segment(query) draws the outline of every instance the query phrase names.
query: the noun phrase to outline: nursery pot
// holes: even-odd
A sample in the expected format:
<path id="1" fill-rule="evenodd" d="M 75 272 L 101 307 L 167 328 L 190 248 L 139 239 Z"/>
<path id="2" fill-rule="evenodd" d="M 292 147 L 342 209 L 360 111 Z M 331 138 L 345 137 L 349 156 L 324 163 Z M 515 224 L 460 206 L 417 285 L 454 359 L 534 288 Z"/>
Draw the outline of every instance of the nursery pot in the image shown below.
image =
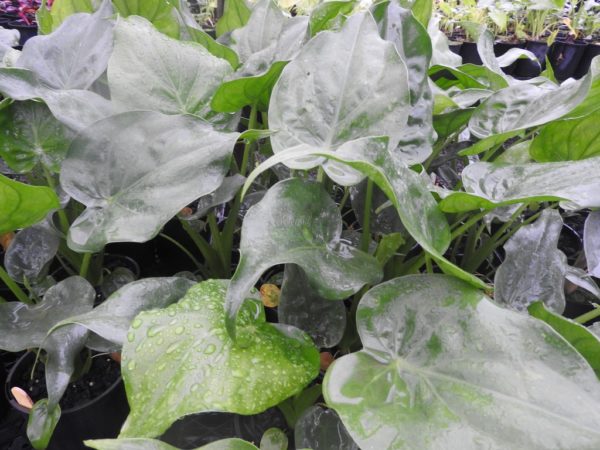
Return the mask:
<path id="1" fill-rule="evenodd" d="M 563 41 L 557 41 L 552 44 L 549 53 L 549 60 L 553 69 L 555 77 L 558 81 L 563 81 L 573 76 L 585 51 L 587 44 L 579 42 L 570 43 Z"/>
<path id="2" fill-rule="evenodd" d="M 20 36 L 19 45 L 23 46 L 29 39 L 37 35 L 38 31 L 37 25 L 28 25 L 22 22 L 17 21 L 13 21 L 8 24 L 10 28 L 20 31 Z"/>
<path id="3" fill-rule="evenodd" d="M 8 401 L 6 397 L 2 395 L 1 397 L 0 395 L 0 420 L 5 416 L 8 411 L 9 407 L 9 405 Z M 2 360 L 0 358 L 0 383 L 5 384 L 6 382 L 6 369 L 4 364 Z"/>
<path id="4" fill-rule="evenodd" d="M 477 50 L 477 44 L 473 42 L 463 42 L 460 48 L 460 54 L 463 59 L 463 64 L 469 64 L 467 63 L 478 65 L 482 65 L 482 61 Z"/>
<path id="5" fill-rule="evenodd" d="M 503 55 L 511 49 L 516 48 L 524 48 L 524 43 L 517 42 L 515 43 L 498 41 L 494 45 L 494 53 L 496 57 Z M 503 67 L 502 70 L 507 74 L 512 75 L 517 67 L 518 60 L 506 67 Z"/>
<path id="6" fill-rule="evenodd" d="M 546 56 L 548 52 L 548 44 L 544 41 L 527 41 L 525 48 L 533 53 L 537 58 L 540 64 L 539 66 L 537 62 L 526 59 L 520 59 L 517 64 L 514 73 L 516 77 L 527 79 L 536 77 L 540 75 L 541 71 L 543 71 L 545 67 Z"/>
<path id="7" fill-rule="evenodd" d="M 11 22 L 18 21 L 19 19 L 18 15 L 9 13 L 3 13 L 5 14 L 0 14 L 0 26 L 4 27 L 5 28 L 13 28 L 8 24 Z"/>
<path id="8" fill-rule="evenodd" d="M 460 55 L 460 51 L 462 46 L 462 43 L 460 42 L 450 41 L 449 44 L 449 50 L 458 55 Z"/>
<path id="9" fill-rule="evenodd" d="M 573 76 L 578 79 L 581 78 L 587 74 L 591 66 L 591 62 L 596 56 L 600 56 L 600 43 L 589 43 L 586 47 L 584 52 L 580 60 L 577 68 Z"/>
<path id="10" fill-rule="evenodd" d="M 99 396 L 80 405 L 63 410 L 60 419 L 47 448 L 51 450 L 84 450 L 88 448 L 82 442 L 87 439 L 115 438 L 118 434 L 121 427 L 129 411 L 122 379 L 120 378 Z M 23 414 L 25 421 L 28 415 L 28 410 L 17 403 L 10 393 L 10 388 L 17 385 L 16 380 L 21 379 L 21 375 L 30 371 L 35 358 L 35 352 L 29 352 L 22 356 L 9 373 L 4 385 L 5 397 L 13 408 Z"/>

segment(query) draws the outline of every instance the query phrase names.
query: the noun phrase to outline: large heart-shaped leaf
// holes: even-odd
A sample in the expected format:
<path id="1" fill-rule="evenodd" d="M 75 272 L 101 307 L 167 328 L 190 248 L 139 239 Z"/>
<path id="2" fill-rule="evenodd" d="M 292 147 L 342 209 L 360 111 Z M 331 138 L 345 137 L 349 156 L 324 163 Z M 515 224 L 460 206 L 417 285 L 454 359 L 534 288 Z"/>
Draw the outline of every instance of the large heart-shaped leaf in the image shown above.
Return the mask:
<path id="1" fill-rule="evenodd" d="M 55 119 L 46 105 L 38 102 L 29 101 L 25 102 L 16 102 L 0 111 L 0 127 L 3 131 L 0 135 L 0 155 L 10 168 L 17 172 L 30 172 L 39 162 L 51 171 L 58 172 L 60 168 L 60 164 L 64 158 L 71 140 L 71 134 L 68 129 Z"/>
<path id="2" fill-rule="evenodd" d="M 136 438 L 112 439 L 88 440 L 84 441 L 86 446 L 99 450 L 180 450 L 172 446 L 161 441 L 153 439 Z M 253 444 L 236 438 L 220 440 L 195 449 L 193 450 L 259 450 Z"/>
<path id="3" fill-rule="evenodd" d="M 140 313 L 133 322 L 124 345 L 122 371 L 131 410 L 121 432 L 121 437 L 151 437 L 161 434 L 176 420 L 184 415 L 206 411 L 223 411 L 249 415 L 261 412 L 299 391 L 318 374 L 319 356 L 309 337 L 293 327 L 266 323 L 262 304 L 255 300 L 245 302 L 240 311 L 238 325 L 238 341 L 233 341 L 226 331 L 225 297 L 228 280 L 209 280 L 201 283 L 190 289 L 183 299 L 165 309 Z"/>
<path id="4" fill-rule="evenodd" d="M 201 45 L 191 42 L 183 42 L 168 37 L 160 33 L 145 19 L 137 17 L 119 21 L 115 29 L 115 47 L 108 66 L 108 76 L 112 100 L 124 109 L 131 110 L 137 109 L 157 111 L 166 114 L 193 114 L 209 120 L 215 115 L 209 105 L 212 96 L 225 77 L 233 71 L 230 65 L 224 60 L 214 56 Z"/>
<path id="5" fill-rule="evenodd" d="M 358 447 L 348 433 L 338 415 L 334 410 L 315 405 L 306 410 L 297 423 L 294 428 L 294 433 L 296 448 L 303 449 L 331 449 L 358 450 Z"/>
<path id="6" fill-rule="evenodd" d="M 291 148 L 306 149 L 307 156 L 284 164 L 292 168 L 307 169 L 324 163 L 324 168 L 330 176 L 343 169 L 309 153 L 316 150 L 334 151 L 346 144 L 363 137 L 390 135 L 389 149 L 394 149 L 404 134 L 410 108 L 410 96 L 406 66 L 391 43 L 380 39 L 374 18 L 367 12 L 350 17 L 340 32 L 322 32 L 305 45 L 298 56 L 285 68 L 273 91 L 269 111 L 269 127 L 276 132 L 270 139 L 275 153 Z M 323 55 L 334 55 L 337 64 L 322 65 Z"/>
<path id="7" fill-rule="evenodd" d="M 217 132 L 200 119 L 190 116 L 170 116 L 155 112 L 139 111 L 113 116 L 96 123 L 82 132 L 73 142 L 61 171 L 61 185 L 70 196 L 88 207 L 72 224 L 68 237 L 70 247 L 78 251 L 99 251 L 109 242 L 127 241 L 143 242 L 155 236 L 166 222 L 192 201 L 215 190 L 221 183 L 229 166 L 228 162 L 238 134 Z"/>
<path id="8" fill-rule="evenodd" d="M 88 89 L 102 74 L 106 69 L 112 49 L 113 31 L 113 23 L 109 19 L 112 13 L 112 8 L 110 0 L 105 0 L 101 8 L 95 14 L 88 14 L 82 13 L 71 16 L 51 35 L 33 37 L 27 41 L 17 62 L 17 67 L 31 70 L 49 87 L 60 89 Z"/>
<path id="9" fill-rule="evenodd" d="M 531 156 L 538 162 L 565 161 L 586 159 L 592 157 L 600 156 L 600 131 L 597 124 L 600 123 L 600 108 L 599 110 L 587 116 L 577 119 L 559 121 L 555 121 L 543 127 L 539 134 L 532 142 L 530 149 Z"/>
<path id="10" fill-rule="evenodd" d="M 402 449 L 540 449 L 557 448 L 579 450 L 597 448 L 600 444 L 600 412 L 597 406 L 600 399 L 600 385 L 592 369 L 570 344 L 543 322 L 523 314 L 499 307 L 477 290 L 455 278 L 439 275 L 417 275 L 395 279 L 374 288 L 363 297 L 357 311 L 357 324 L 364 350 L 336 360 L 327 372 L 323 385 L 326 402 L 337 411 L 352 437 L 361 448 Z"/>
<path id="11" fill-rule="evenodd" d="M 297 264 L 303 269 L 311 285 L 320 296 L 333 300 L 343 299 L 358 291 L 363 285 L 375 283 L 381 279 L 382 270 L 375 258 L 341 241 L 342 219 L 337 206 L 320 184 L 293 178 L 278 183 L 271 187 L 260 202 L 249 209 L 243 221 L 240 246 L 240 259 L 227 294 L 228 328 L 234 334 L 235 317 L 246 296 L 265 270 L 279 264 Z"/>
<path id="12" fill-rule="evenodd" d="M 171 37 L 175 38 L 179 38 L 179 23 L 176 16 L 176 12 L 175 8 L 170 0 L 112 0 L 116 10 L 122 17 L 134 16 L 140 16 L 145 18 L 149 21 L 161 32 Z"/>
<path id="13" fill-rule="evenodd" d="M 60 208 L 58 199 L 54 191 L 48 187 L 32 186 L 15 181 L 0 174 L 0 234 L 18 229 L 27 227 L 41 221 L 51 210 Z"/>
<path id="14" fill-rule="evenodd" d="M 441 201 L 440 206 L 444 211 L 453 212 L 467 211 L 479 208 L 491 209 L 502 206 L 530 201 L 555 201 L 564 200 L 563 206 L 572 209 L 580 209 L 590 207 L 600 207 L 600 179 L 595 175 L 600 169 L 600 156 L 583 160 L 570 162 L 511 164 L 475 163 L 468 166 L 462 171 L 462 179 L 466 193 L 458 193 L 452 194 Z"/>
<path id="15" fill-rule="evenodd" d="M 308 333 L 318 347 L 332 348 L 339 343 L 343 335 L 346 324 L 346 308 L 342 301 L 331 301 L 319 296 L 311 286 L 309 281 L 302 269 L 294 264 L 287 264 L 285 269 L 280 301 L 278 308 L 278 322 L 294 326 Z"/>
<path id="16" fill-rule="evenodd" d="M 74 315 L 59 323 L 57 328 L 70 324 L 77 324 L 83 326 L 104 339 L 113 343 L 120 348 L 126 340 L 127 332 L 133 320 L 140 312 L 153 309 L 163 308 L 181 299 L 188 290 L 194 283 L 186 278 L 170 277 L 168 278 L 148 278 L 130 283 L 121 288 L 92 310 L 79 315 Z"/>
<path id="17" fill-rule="evenodd" d="M 584 228 L 584 249 L 588 267 L 588 272 L 593 276 L 600 278 L 600 211 L 592 211 L 587 217 Z"/>
<path id="18" fill-rule="evenodd" d="M 532 302 L 541 301 L 551 310 L 561 314 L 565 308 L 564 282 L 567 264 L 566 256 L 557 247 L 563 224 L 562 219 L 558 211 L 547 208 L 536 222 L 521 228 L 512 236 L 504 246 L 506 257 L 502 264 L 497 268 L 494 281 L 495 287 L 495 300 L 515 310 L 525 311 Z"/>

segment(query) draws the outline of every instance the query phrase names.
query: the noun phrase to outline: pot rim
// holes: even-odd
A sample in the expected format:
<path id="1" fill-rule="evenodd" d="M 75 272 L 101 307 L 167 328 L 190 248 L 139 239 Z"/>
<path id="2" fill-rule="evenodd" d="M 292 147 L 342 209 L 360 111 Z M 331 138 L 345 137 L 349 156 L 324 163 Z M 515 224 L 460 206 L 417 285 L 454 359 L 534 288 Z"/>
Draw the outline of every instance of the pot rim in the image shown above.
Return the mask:
<path id="1" fill-rule="evenodd" d="M 8 401 L 12 408 L 17 410 L 25 414 L 29 415 L 30 410 L 27 409 L 18 404 L 10 393 L 10 381 L 14 378 L 19 367 L 23 364 L 26 359 L 33 357 L 35 353 L 32 351 L 28 351 L 18 359 L 9 372 L 4 383 L 4 396 Z M 67 409 L 61 411 L 61 415 L 74 413 L 93 405 L 109 395 L 123 383 L 122 376 L 119 376 L 117 380 L 107 389 L 100 395 L 80 405 Z"/>

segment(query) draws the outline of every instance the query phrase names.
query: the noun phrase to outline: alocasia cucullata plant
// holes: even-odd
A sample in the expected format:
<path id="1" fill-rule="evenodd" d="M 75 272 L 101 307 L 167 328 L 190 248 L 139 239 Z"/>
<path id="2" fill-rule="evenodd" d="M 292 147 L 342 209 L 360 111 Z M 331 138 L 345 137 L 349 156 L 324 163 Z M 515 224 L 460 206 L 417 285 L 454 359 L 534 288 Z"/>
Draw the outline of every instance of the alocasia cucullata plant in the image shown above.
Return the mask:
<path id="1" fill-rule="evenodd" d="M 350 1 L 321 3 L 308 15 L 289 16 L 271 0 L 227 0 L 214 39 L 194 22 L 184 1 L 55 0 L 50 11 L 45 3 L 38 14 L 42 35 L 28 41 L 22 51 L 0 48 L 0 154 L 8 176 L 0 175 L 0 233 L 10 233 L 0 277 L 12 296 L 0 305 L 0 348 L 14 352 L 33 348 L 45 364 L 48 399 L 36 398 L 27 430 L 36 449 L 46 447 L 61 413 L 59 403 L 80 352 L 121 352 L 121 370 L 131 410 L 118 439 L 86 441 L 89 447 L 108 450 L 176 448 L 157 439 L 176 421 L 188 415 L 215 411 L 254 415 L 278 405 L 300 448 L 453 449 L 595 449 L 600 447 L 600 395 L 597 326 L 586 326 L 600 316 L 596 278 L 600 275 L 600 158 L 595 138 L 600 90 L 600 59 L 595 59 L 587 76 L 558 85 L 550 76 L 520 81 L 501 70 L 519 58 L 533 58 L 522 49 L 495 58 L 491 33 L 482 30 L 477 47 L 484 65 L 463 64 L 431 22 L 431 1 L 384 1 L 367 10 Z M 121 279 L 102 266 L 103 256 L 119 242 L 143 243 L 157 238 L 169 241 L 196 272 L 137 279 L 129 271 Z M 284 431 L 271 428 L 260 439 L 260 449 L 285 449 L 289 445 Z M 585 292 L 585 314 L 570 319 L 562 315 L 573 291 Z M 207 449 L 253 449 L 255 444 L 232 438 L 196 448 Z M 579 240 L 570 247 L 565 244 L 565 229 L 573 229 Z M 109 297 L 94 307 L 95 285 Z M 181 242 L 168 234 L 176 226 L 186 238 Z M 264 283 L 263 298 L 252 290 Z M 279 304 L 276 315 L 264 309 Z"/>

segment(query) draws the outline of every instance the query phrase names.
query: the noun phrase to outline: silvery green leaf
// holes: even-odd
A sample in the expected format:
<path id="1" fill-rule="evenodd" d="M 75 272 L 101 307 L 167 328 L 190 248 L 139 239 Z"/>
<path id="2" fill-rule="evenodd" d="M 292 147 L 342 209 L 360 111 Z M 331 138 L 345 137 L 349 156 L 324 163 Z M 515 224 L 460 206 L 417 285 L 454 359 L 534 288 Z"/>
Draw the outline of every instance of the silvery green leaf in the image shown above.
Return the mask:
<path id="1" fill-rule="evenodd" d="M 600 299 L 600 289 L 590 274 L 589 274 L 584 270 L 577 267 L 567 266 L 565 275 L 566 279 L 575 285 L 587 291 L 592 294 L 598 299 Z"/>
<path id="2" fill-rule="evenodd" d="M 78 251 L 100 251 L 107 243 L 120 241 L 143 242 L 155 236 L 166 222 L 192 201 L 215 190 L 221 184 L 228 169 L 230 156 L 238 134 L 217 132 L 200 119 L 190 116 L 169 116 L 157 112 L 137 111 L 109 117 L 84 130 L 73 142 L 61 169 L 61 184 L 66 192 L 88 208 L 74 222 L 69 230 L 68 241 L 71 248 Z"/>
<path id="3" fill-rule="evenodd" d="M 541 301 L 551 310 L 560 314 L 564 311 L 565 305 L 564 282 L 567 266 L 566 256 L 557 247 L 563 222 L 559 212 L 552 209 L 546 209 L 534 223 L 520 228 L 507 242 L 504 246 L 506 257 L 504 261 L 497 269 L 494 280 L 496 301 L 518 311 L 526 311 L 529 305 L 537 301 Z"/>
<path id="4" fill-rule="evenodd" d="M 439 28 L 439 18 L 433 18 L 431 19 L 427 28 L 432 44 L 433 51 L 431 64 L 452 67 L 459 67 L 462 63 L 462 57 L 452 52 L 449 48 L 449 43 L 447 38 L 443 32 Z"/>
<path id="5" fill-rule="evenodd" d="M 364 350 L 337 359 L 326 373 L 323 389 L 327 404 L 336 410 L 354 441 L 362 448 L 401 450 L 460 449 L 469 450 L 490 449 L 495 450 L 518 449 L 543 450 L 554 448 L 578 450 L 599 448 L 600 442 L 600 385 L 592 368 L 570 344 L 546 324 L 532 317 L 496 305 L 480 291 L 452 277 L 439 275 L 415 275 L 395 279 L 377 286 L 365 294 L 358 307 L 357 324 Z"/>
<path id="6" fill-rule="evenodd" d="M 181 301 L 164 309 L 142 312 L 132 321 L 122 353 L 122 372 L 131 411 L 121 431 L 121 437 L 152 437 L 162 434 L 174 422 L 185 415 L 208 411 L 232 412 L 246 415 L 257 414 L 299 392 L 318 374 L 319 354 L 309 337 L 296 328 L 266 322 L 262 304 L 256 300 L 246 301 L 240 310 L 238 325 L 238 337 L 235 341 L 227 334 L 225 300 L 228 280 L 209 280 L 192 287 Z"/>
<path id="7" fill-rule="evenodd" d="M 181 217 L 185 220 L 195 220 L 206 216 L 212 209 L 233 199 L 245 182 L 245 178 L 239 174 L 237 174 L 225 178 L 223 182 L 219 188 L 213 192 L 199 199 L 196 206 L 196 212 L 189 216 Z"/>
<path id="8" fill-rule="evenodd" d="M 0 53 L 3 47 L 10 48 L 18 45 L 19 39 L 19 31 L 14 29 L 6 29 L 0 26 Z"/>
<path id="9" fill-rule="evenodd" d="M 466 193 L 455 193 L 442 200 L 440 206 L 444 211 L 451 212 L 467 211 L 479 208 L 491 209 L 501 206 L 529 201 L 563 201 L 561 206 L 570 209 L 576 209 L 600 207 L 600 179 L 595 175 L 600 169 L 600 157 L 595 157 L 584 160 L 564 162 L 513 164 L 474 163 L 466 167 L 461 174 Z"/>
<path id="10" fill-rule="evenodd" d="M 84 441 L 85 446 L 99 450 L 180 450 L 164 442 L 155 439 L 137 438 L 122 438 L 118 439 L 106 439 L 88 440 Z M 259 450 L 254 445 L 250 443 L 237 438 L 231 438 L 214 442 L 195 449 L 193 450 Z"/>
<path id="11" fill-rule="evenodd" d="M 284 162 L 289 168 L 306 169 L 322 164 L 329 176 L 339 183 L 356 184 L 363 177 L 334 162 L 326 162 L 323 158 L 308 155 L 316 150 L 335 151 L 345 145 L 354 146 L 359 138 L 384 135 L 390 135 L 389 150 L 395 149 L 405 130 L 410 108 L 410 97 L 407 68 L 392 43 L 382 40 L 379 36 L 376 23 L 369 12 L 354 14 L 348 20 L 340 32 L 321 32 L 304 46 L 297 57 L 287 65 L 273 91 L 269 108 L 269 126 L 275 132 L 271 138 L 274 154 L 291 148 L 304 149 L 308 156 Z M 322 64 L 323 55 L 335 55 L 336 64 Z M 400 160 L 403 156 L 401 151 L 395 154 Z"/>
<path id="12" fill-rule="evenodd" d="M 273 185 L 260 202 L 249 209 L 242 224 L 240 248 L 240 259 L 227 293 L 228 330 L 233 333 L 235 329 L 235 317 L 245 298 L 265 270 L 279 264 L 297 264 L 303 269 L 311 285 L 320 296 L 332 300 L 341 300 L 356 292 L 364 285 L 378 282 L 382 275 L 382 270 L 375 258 L 341 241 L 342 219 L 336 204 L 319 183 L 309 182 L 296 178 L 292 178 Z"/>
<path id="13" fill-rule="evenodd" d="M 54 258 L 58 250 L 60 242 L 60 238 L 54 230 L 46 223 L 41 223 L 18 232 L 6 251 L 4 259 L 4 266 L 8 274 L 16 281 L 22 283 L 26 280 L 31 283 L 35 283 L 46 275 L 49 264 Z"/>
<path id="14" fill-rule="evenodd" d="M 374 188 L 372 197 L 371 220 L 371 232 L 378 233 L 384 235 L 391 233 L 405 230 L 397 211 L 392 207 L 384 207 L 389 200 L 384 192 L 378 188 Z M 365 199 L 367 187 L 367 182 L 366 180 L 355 186 L 350 187 L 350 197 L 353 210 L 360 225 L 364 224 Z"/>
<path id="15" fill-rule="evenodd" d="M 571 119 L 584 117 L 600 109 L 600 55 L 594 58 L 591 62 L 590 69 L 587 76 L 591 76 L 592 82 L 589 90 L 583 102 L 579 104 L 576 108 L 569 112 L 563 119 Z"/>
<path id="16" fill-rule="evenodd" d="M 592 211 L 588 216 L 585 223 L 583 240 L 584 242 L 584 248 L 588 269 L 588 273 L 595 277 L 600 278 L 600 211 Z"/>
<path id="17" fill-rule="evenodd" d="M 178 38 L 180 33 L 179 24 L 176 15 L 176 10 L 174 5 L 175 1 L 157 0 L 112 0 L 114 4 L 117 13 L 122 17 L 136 16 L 144 18 L 151 22 L 154 27 L 162 33 L 173 38 Z"/>
<path id="18" fill-rule="evenodd" d="M 214 118 L 215 114 L 209 106 L 212 96 L 225 77 L 233 71 L 230 65 L 225 60 L 215 57 L 202 46 L 193 42 L 185 42 L 170 38 L 159 32 L 144 18 L 135 16 L 123 20 L 119 20 L 115 28 L 115 47 L 108 65 L 108 77 L 112 100 L 124 110 L 149 110 L 169 114 L 193 114 L 208 120 L 224 118 Z"/>
<path id="19" fill-rule="evenodd" d="M 50 35 L 33 37 L 26 42 L 21 55 L 17 62 L 17 67 L 28 69 L 35 73 L 43 83 L 49 87 L 59 89 L 88 89 L 102 74 L 106 69 L 112 49 L 113 33 L 113 22 L 109 19 L 112 12 L 111 2 L 107 0 L 95 14 L 78 13 L 68 17 L 58 29 Z"/>
<path id="20" fill-rule="evenodd" d="M 25 102 L 16 102 L 4 109 L 0 110 L 0 126 L 4 130 L 0 136 L 0 155 L 14 171 L 22 173 L 31 171 L 39 163 L 53 172 L 59 172 L 60 164 L 66 155 L 72 136 L 69 130 L 54 118 L 47 106 L 39 102 L 27 101 Z"/>
<path id="21" fill-rule="evenodd" d="M 60 407 L 50 408 L 47 399 L 42 399 L 35 403 L 30 413 L 27 426 L 27 436 L 34 448 L 39 449 L 45 449 L 48 445 L 48 444 L 60 417 L 61 413 Z"/>
<path id="22" fill-rule="evenodd" d="M 600 339 L 600 322 L 595 322 L 588 327 L 587 327 L 596 337 Z"/>
<path id="23" fill-rule="evenodd" d="M 349 435 L 339 416 L 334 410 L 315 405 L 306 410 L 294 427 L 294 432 L 296 447 L 300 449 L 305 448 L 315 450 L 336 450 L 340 449 L 349 450 L 359 450 L 359 448 Z"/>
<path id="24" fill-rule="evenodd" d="M 102 283 L 100 287 L 102 295 L 106 298 L 110 297 L 111 295 L 122 287 L 131 283 L 136 280 L 136 275 L 129 269 L 125 267 L 117 267 L 107 275 L 103 277 Z"/>
<path id="25" fill-rule="evenodd" d="M 343 336 L 346 325 L 346 308 L 343 302 L 329 300 L 322 297 L 312 288 L 306 275 L 300 267 L 294 264 L 286 264 L 281 292 L 280 303 L 278 307 L 278 322 L 291 325 L 304 331 L 311 337 L 318 348 L 330 348 L 338 344 Z"/>
<path id="26" fill-rule="evenodd" d="M 260 442 L 260 450 L 288 450 L 288 439 L 285 433 L 281 429 L 275 428 L 268 428 L 263 435 Z"/>
<path id="27" fill-rule="evenodd" d="M 181 299 L 194 282 L 184 278 L 166 277 L 164 278 L 148 278 L 132 282 L 122 287 L 94 309 L 78 315 L 74 314 L 59 324 L 58 330 L 63 326 L 70 324 L 77 324 L 88 329 L 99 336 L 119 346 L 123 345 L 128 330 L 134 318 L 142 311 L 163 308 Z"/>

